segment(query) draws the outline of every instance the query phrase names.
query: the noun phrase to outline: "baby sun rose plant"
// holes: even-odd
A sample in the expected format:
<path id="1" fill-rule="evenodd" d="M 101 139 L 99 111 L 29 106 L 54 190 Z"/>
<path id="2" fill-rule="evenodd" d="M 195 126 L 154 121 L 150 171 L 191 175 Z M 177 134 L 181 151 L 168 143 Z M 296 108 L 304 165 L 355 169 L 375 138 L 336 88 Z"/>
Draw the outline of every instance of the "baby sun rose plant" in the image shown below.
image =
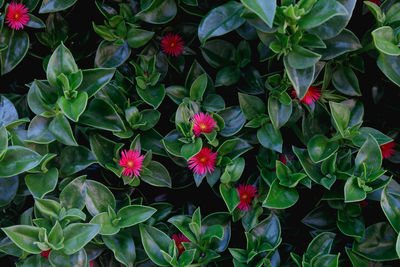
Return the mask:
<path id="1" fill-rule="evenodd" d="M 0 266 L 60 267 L 135 266 L 207 267 L 211 266 L 256 267 L 260 266 L 283 267 L 400 266 L 400 159 L 398 149 L 399 136 L 400 36 L 400 1 L 312 0 L 234 0 L 230 1 L 122 0 L 73 1 L 57 0 L 0 0 Z"/>

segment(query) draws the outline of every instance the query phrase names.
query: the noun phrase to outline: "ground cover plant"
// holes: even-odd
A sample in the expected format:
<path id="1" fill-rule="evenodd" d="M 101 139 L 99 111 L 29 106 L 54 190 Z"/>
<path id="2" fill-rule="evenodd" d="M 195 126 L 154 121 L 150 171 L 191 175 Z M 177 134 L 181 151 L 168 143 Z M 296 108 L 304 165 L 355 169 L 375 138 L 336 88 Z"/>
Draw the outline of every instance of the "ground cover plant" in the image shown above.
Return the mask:
<path id="1" fill-rule="evenodd" d="M 332 0 L 79 0 L 0 0 L 0 229 L 0 262 L 1 266 L 275 266 L 357 266 L 400 266 L 400 155 L 397 143 L 399 139 L 400 33 L 400 2 L 395 0 L 378 1 Z"/>

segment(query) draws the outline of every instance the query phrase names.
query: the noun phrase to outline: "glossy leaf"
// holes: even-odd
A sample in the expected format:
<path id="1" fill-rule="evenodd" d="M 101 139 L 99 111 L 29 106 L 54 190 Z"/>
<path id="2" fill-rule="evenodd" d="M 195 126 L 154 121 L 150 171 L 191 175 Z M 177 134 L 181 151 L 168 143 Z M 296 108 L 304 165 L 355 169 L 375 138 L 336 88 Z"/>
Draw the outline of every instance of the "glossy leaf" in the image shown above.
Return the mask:
<path id="1" fill-rule="evenodd" d="M 66 145 L 71 146 L 78 146 L 78 145 L 73 134 L 70 124 L 63 114 L 60 113 L 51 121 L 48 128 L 49 130 L 58 141 Z"/>
<path id="2" fill-rule="evenodd" d="M 344 66 L 340 66 L 333 74 L 332 79 L 333 84 L 338 91 L 344 94 L 351 96 L 360 96 L 361 94 L 358 79 L 356 75 L 352 69 L 348 67 Z"/>
<path id="3" fill-rule="evenodd" d="M 268 113 L 271 121 L 275 129 L 277 130 L 286 124 L 290 118 L 290 117 L 292 113 L 292 103 L 288 104 L 284 104 L 278 99 L 273 97 L 269 97 L 268 100 Z"/>
<path id="4" fill-rule="evenodd" d="M 81 249 L 97 235 L 100 229 L 100 225 L 96 224 L 84 223 L 76 223 L 68 225 L 63 231 L 64 235 L 64 243 L 63 241 L 64 246 L 61 251 L 66 254 L 69 255 L 73 254 Z"/>
<path id="5" fill-rule="evenodd" d="M 171 178 L 169 173 L 167 169 L 160 163 L 155 161 L 151 161 L 147 167 L 152 172 L 149 174 L 143 174 L 141 177 L 142 180 L 147 183 L 154 186 L 163 187 L 171 187 Z"/>
<path id="6" fill-rule="evenodd" d="M 381 199 L 380 202 L 382 209 L 388 220 L 397 233 L 399 233 L 400 231 L 400 185 L 394 180 L 392 180 L 382 191 Z"/>
<path id="7" fill-rule="evenodd" d="M 83 146 L 79 146 L 75 147 L 67 147 L 62 150 L 61 155 L 61 167 L 60 172 L 66 175 L 71 175 L 85 169 L 91 165 L 97 162 L 96 159 L 90 150 Z"/>
<path id="8" fill-rule="evenodd" d="M 255 13 L 270 27 L 274 26 L 273 25 L 274 18 L 276 9 L 276 0 L 265 0 L 267 1 L 261 0 L 241 0 L 241 1 L 245 7 L 249 9 Z"/>
<path id="9" fill-rule="evenodd" d="M 159 84 L 157 85 L 152 87 L 148 87 L 144 90 L 137 86 L 136 89 L 140 97 L 148 104 L 152 106 L 156 109 L 159 107 L 165 96 L 165 88 L 163 84 Z"/>
<path id="10" fill-rule="evenodd" d="M 163 24 L 168 22 L 172 20 L 175 16 L 177 12 L 177 8 L 174 0 L 153 0 L 147 7 L 136 14 L 136 17 L 148 23 L 157 24 Z"/>
<path id="11" fill-rule="evenodd" d="M 35 242 L 39 242 L 39 228 L 37 227 L 26 225 L 15 225 L 10 227 L 2 228 L 2 229 L 9 238 L 20 248 L 27 252 L 35 254 L 39 253 L 42 251 L 35 243 Z"/>
<path id="12" fill-rule="evenodd" d="M 132 226 L 145 221 L 149 219 L 156 211 L 156 209 L 149 207 L 138 205 L 131 205 L 123 208 L 118 211 L 117 216 L 122 219 L 118 222 L 118 226 L 123 228 Z"/>
<path id="13" fill-rule="evenodd" d="M 29 170 L 35 167 L 40 163 L 41 157 L 38 153 L 34 151 L 24 147 L 18 146 L 10 146 L 7 150 L 3 157 L 3 158 L 0 162 L 0 177 L 11 177 Z"/>
<path id="14" fill-rule="evenodd" d="M 299 195 L 296 189 L 292 188 L 285 187 L 280 185 L 277 179 L 276 178 L 272 184 L 268 192 L 268 193 L 267 197 L 263 203 L 263 207 L 271 208 L 276 209 L 284 209 L 288 208 L 292 206 L 298 201 L 299 197 Z"/>
<path id="15" fill-rule="evenodd" d="M 239 15 L 244 11 L 244 7 L 238 2 L 231 1 L 213 9 L 202 19 L 198 28 L 198 36 L 202 45 L 204 45 L 207 40 L 212 37 L 223 35 L 240 27 L 246 20 Z"/>
<path id="16" fill-rule="evenodd" d="M 56 49 L 53 53 L 49 60 L 47 67 L 46 73 L 47 79 L 50 84 L 54 86 L 58 86 L 57 78 L 61 73 L 67 76 L 78 71 L 78 67 L 76 63 L 72 54 L 69 49 L 65 47 L 62 42 Z"/>
<path id="17" fill-rule="evenodd" d="M 171 241 L 171 239 L 163 232 L 154 227 L 143 224 L 139 225 L 139 226 L 142 243 L 145 250 L 150 259 L 155 263 L 160 266 L 169 266 L 168 262 L 164 258 L 162 251 L 168 252 L 168 248 Z"/>
<path id="18" fill-rule="evenodd" d="M 124 63 L 130 56 L 131 50 L 126 41 L 122 45 L 118 45 L 108 41 L 102 41 L 97 49 L 95 59 L 95 66 L 102 68 L 114 68 L 118 67 Z"/>
<path id="19" fill-rule="evenodd" d="M 283 142 L 281 134 L 279 130 L 275 130 L 272 124 L 270 123 L 261 127 L 257 132 L 257 137 L 262 146 L 269 149 L 276 151 L 280 153 L 282 152 L 282 148 Z"/>
<path id="20" fill-rule="evenodd" d="M 41 174 L 34 174 L 26 175 L 25 178 L 25 182 L 29 190 L 35 198 L 43 198 L 43 196 L 50 192 L 52 192 L 55 188 L 57 184 L 58 180 L 58 170 L 55 168 L 51 168 L 48 172 Z"/>
<path id="21" fill-rule="evenodd" d="M 77 0 L 43 0 L 40 8 L 39 13 L 48 13 L 55 12 L 67 9 L 75 4 Z"/>
<path id="22" fill-rule="evenodd" d="M 300 99 L 304 98 L 305 95 L 308 89 L 311 85 L 313 81 L 314 77 L 315 67 L 314 65 L 308 68 L 302 69 L 298 69 L 292 68 L 288 62 L 288 61 L 287 57 L 284 57 L 284 64 L 286 72 L 296 92 L 297 97 Z"/>
<path id="23" fill-rule="evenodd" d="M 58 100 L 57 102 L 59 106 L 66 116 L 70 119 L 75 122 L 77 122 L 82 114 L 86 108 L 88 97 L 87 93 L 85 92 L 79 92 L 76 98 L 68 100 L 65 97 L 61 96 Z"/>
<path id="24" fill-rule="evenodd" d="M 85 199 L 86 207 L 90 214 L 94 216 L 99 213 L 108 211 L 108 206 L 114 209 L 116 205 L 114 196 L 110 190 L 103 184 L 93 180 L 85 180 L 86 190 L 86 195 Z"/>
<path id="25" fill-rule="evenodd" d="M 18 176 L 11 176 L 13 177 L 3 178 L 5 177 L 0 178 L 0 207 L 6 206 L 7 205 L 13 200 L 16 195 L 18 189 L 19 183 Z"/>
<path id="26" fill-rule="evenodd" d="M 380 54 L 377 61 L 377 64 L 379 68 L 391 81 L 399 86 L 400 86 L 400 56 L 391 56 L 383 54 Z"/>
<path id="27" fill-rule="evenodd" d="M 315 3 L 310 11 L 300 19 L 299 24 L 300 28 L 305 29 L 311 29 L 316 27 L 336 16 L 346 15 L 347 11 L 345 7 L 339 2 L 334 0 L 320 0 Z"/>
<path id="28" fill-rule="evenodd" d="M 129 267 L 133 267 L 136 259 L 135 245 L 133 240 L 129 233 L 121 231 L 117 234 L 109 236 L 103 236 L 102 238 L 106 246 L 113 251 L 115 258 L 124 265 Z"/>
<path id="29" fill-rule="evenodd" d="M 329 102 L 330 107 L 333 121 L 334 123 L 335 128 L 339 131 L 342 136 L 344 136 L 344 132 L 346 129 L 348 125 L 350 118 L 350 109 L 346 106 L 344 104 L 333 102 Z"/>
<path id="30" fill-rule="evenodd" d="M 240 202 L 239 196 L 237 191 L 236 189 L 229 186 L 221 183 L 219 188 L 222 198 L 223 198 L 225 203 L 228 208 L 229 212 L 232 213 L 234 209 Z"/>
<path id="31" fill-rule="evenodd" d="M 339 145 L 336 141 L 331 141 L 326 137 L 322 135 L 315 135 L 314 137 L 310 139 L 307 145 L 308 152 L 311 159 L 316 163 L 323 161 L 330 157 L 333 154 L 339 149 Z"/>
<path id="32" fill-rule="evenodd" d="M 29 48 L 30 43 L 28 34 L 24 31 L 17 31 L 9 29 L 9 27 L 3 27 L 0 33 L 0 43 L 6 44 L 7 48 L 1 51 L 0 55 L 1 57 L 1 74 L 3 75 L 13 70 L 22 60 L 25 56 Z"/>
<path id="33" fill-rule="evenodd" d="M 264 103 L 259 97 L 245 94 L 241 93 L 238 93 L 238 95 L 240 107 L 243 113 L 247 120 L 251 120 L 261 115 L 265 114 L 266 108 L 265 104 Z"/>
<path id="34" fill-rule="evenodd" d="M 374 43 L 377 49 L 381 52 L 388 55 L 393 56 L 399 56 L 400 54 L 400 49 L 396 44 L 394 33 L 392 28 L 388 26 L 384 26 L 377 29 L 376 29 L 371 33 L 373 37 Z"/>

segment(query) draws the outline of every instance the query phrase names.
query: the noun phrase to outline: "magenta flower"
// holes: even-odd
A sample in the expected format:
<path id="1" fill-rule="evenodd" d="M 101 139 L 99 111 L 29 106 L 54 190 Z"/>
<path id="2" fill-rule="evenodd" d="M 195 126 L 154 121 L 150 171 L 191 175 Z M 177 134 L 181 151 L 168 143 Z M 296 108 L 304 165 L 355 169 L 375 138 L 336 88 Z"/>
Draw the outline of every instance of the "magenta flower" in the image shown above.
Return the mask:
<path id="1" fill-rule="evenodd" d="M 316 101 L 321 97 L 321 88 L 316 86 L 310 86 L 307 91 L 305 95 L 299 102 L 302 102 L 308 105 L 310 105 Z M 292 96 L 293 98 L 297 98 L 297 95 L 294 89 L 292 92 Z"/>
<path id="2" fill-rule="evenodd" d="M 122 156 L 119 162 L 119 166 L 124 167 L 122 174 L 127 176 L 134 177 L 132 176 L 139 177 L 140 177 L 140 172 L 142 168 L 144 157 L 143 155 L 140 155 L 140 151 L 136 150 L 125 150 L 121 152 Z"/>
<path id="3" fill-rule="evenodd" d="M 195 174 L 204 175 L 208 172 L 210 173 L 214 171 L 215 167 L 215 162 L 217 157 L 217 153 L 213 153 L 209 148 L 205 147 L 203 148 L 202 148 L 200 152 L 191 158 L 189 160 L 189 168 L 192 169 Z"/>
<path id="4" fill-rule="evenodd" d="M 257 192 L 257 188 L 251 185 L 248 185 L 240 184 L 238 188 L 235 189 L 239 192 L 240 203 L 238 204 L 238 208 L 246 212 L 247 212 L 249 208 L 253 198 L 258 196 Z"/>
<path id="5" fill-rule="evenodd" d="M 165 35 L 161 41 L 161 48 L 163 52 L 175 57 L 180 55 L 182 52 L 184 48 L 184 43 L 179 35 L 170 33 L 166 35 Z"/>
<path id="6" fill-rule="evenodd" d="M 214 128 L 215 130 L 217 122 L 209 115 L 206 113 L 201 113 L 203 112 L 194 115 L 192 120 L 193 124 L 193 130 L 196 137 L 199 137 L 201 133 L 211 133 Z"/>
<path id="7" fill-rule="evenodd" d="M 380 147 L 382 154 L 382 158 L 385 159 L 389 158 L 393 155 L 395 151 L 394 149 L 395 145 L 394 141 L 391 141 L 391 142 L 381 145 Z"/>
<path id="8" fill-rule="evenodd" d="M 177 248 L 180 256 L 185 250 L 184 245 L 183 247 L 182 242 L 190 242 L 190 241 L 187 237 L 182 234 L 174 234 L 172 237 L 175 243 Z"/>
<path id="9" fill-rule="evenodd" d="M 6 21 L 4 22 L 8 23 L 9 27 L 10 27 L 15 30 L 23 29 L 23 28 L 29 21 L 28 9 L 24 4 L 20 3 L 11 2 L 8 7 L 6 17 Z"/>

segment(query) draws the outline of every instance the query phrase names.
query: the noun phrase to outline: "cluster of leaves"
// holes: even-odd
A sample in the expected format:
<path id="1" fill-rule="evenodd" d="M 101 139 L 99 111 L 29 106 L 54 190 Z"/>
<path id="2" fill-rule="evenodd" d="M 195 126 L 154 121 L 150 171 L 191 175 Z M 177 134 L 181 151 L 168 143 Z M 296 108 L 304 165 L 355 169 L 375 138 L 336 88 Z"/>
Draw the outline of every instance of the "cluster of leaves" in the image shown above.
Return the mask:
<path id="1" fill-rule="evenodd" d="M 392 164 L 400 163 L 393 148 L 398 129 L 387 135 L 364 121 L 364 96 L 370 88 L 360 88 L 360 74 L 378 75 L 388 90 L 396 90 L 400 83 L 400 3 L 394 0 L 358 2 L 354 0 L 250 0 L 228 1 L 166 0 L 43 0 L 37 11 L 40 0 L 20 0 L 29 10 L 29 21 L 22 30 L 11 29 L 6 21 L 9 2 L 0 0 L 0 48 L 1 74 L 8 78 L 22 68 L 27 72 L 25 61 L 34 59 L 43 69 L 42 74 L 28 81 L 22 92 L 16 93 L 12 83 L 1 85 L 6 91 L 0 98 L 0 206 L 2 210 L 0 240 L 0 259 L 21 266 L 153 266 L 290 266 L 370 266 L 376 262 L 398 263 L 400 256 L 400 186 L 394 170 L 382 167 L 388 157 Z M 205 196 L 200 200 L 202 213 L 192 202 L 167 203 L 165 195 L 178 195 L 181 190 L 212 192 L 223 205 L 218 206 Z M 123 176 L 124 167 L 119 163 L 123 149 L 139 151 L 145 155 L 139 176 Z M 201 174 L 188 168 L 188 162 L 201 152 L 204 147 L 217 154 L 212 168 Z M 92 21 L 90 30 L 69 27 L 80 4 L 93 9 L 84 15 Z M 210 131 L 197 134 L 194 130 L 194 115 L 205 113 L 215 124 Z M 347 27 L 351 18 L 370 22 L 361 39 Z M 175 40 L 182 48 L 171 54 L 162 47 L 167 34 L 178 35 Z M 239 185 L 252 185 L 254 195 L 247 194 Z M 365 204 L 373 208 L 371 218 L 365 216 Z M 368 73 L 367 63 L 377 66 L 374 73 Z M 296 207 L 308 212 L 304 217 L 295 213 Z M 299 234 L 300 223 L 308 232 Z M 16 84 L 23 78 L 11 78 Z"/>

